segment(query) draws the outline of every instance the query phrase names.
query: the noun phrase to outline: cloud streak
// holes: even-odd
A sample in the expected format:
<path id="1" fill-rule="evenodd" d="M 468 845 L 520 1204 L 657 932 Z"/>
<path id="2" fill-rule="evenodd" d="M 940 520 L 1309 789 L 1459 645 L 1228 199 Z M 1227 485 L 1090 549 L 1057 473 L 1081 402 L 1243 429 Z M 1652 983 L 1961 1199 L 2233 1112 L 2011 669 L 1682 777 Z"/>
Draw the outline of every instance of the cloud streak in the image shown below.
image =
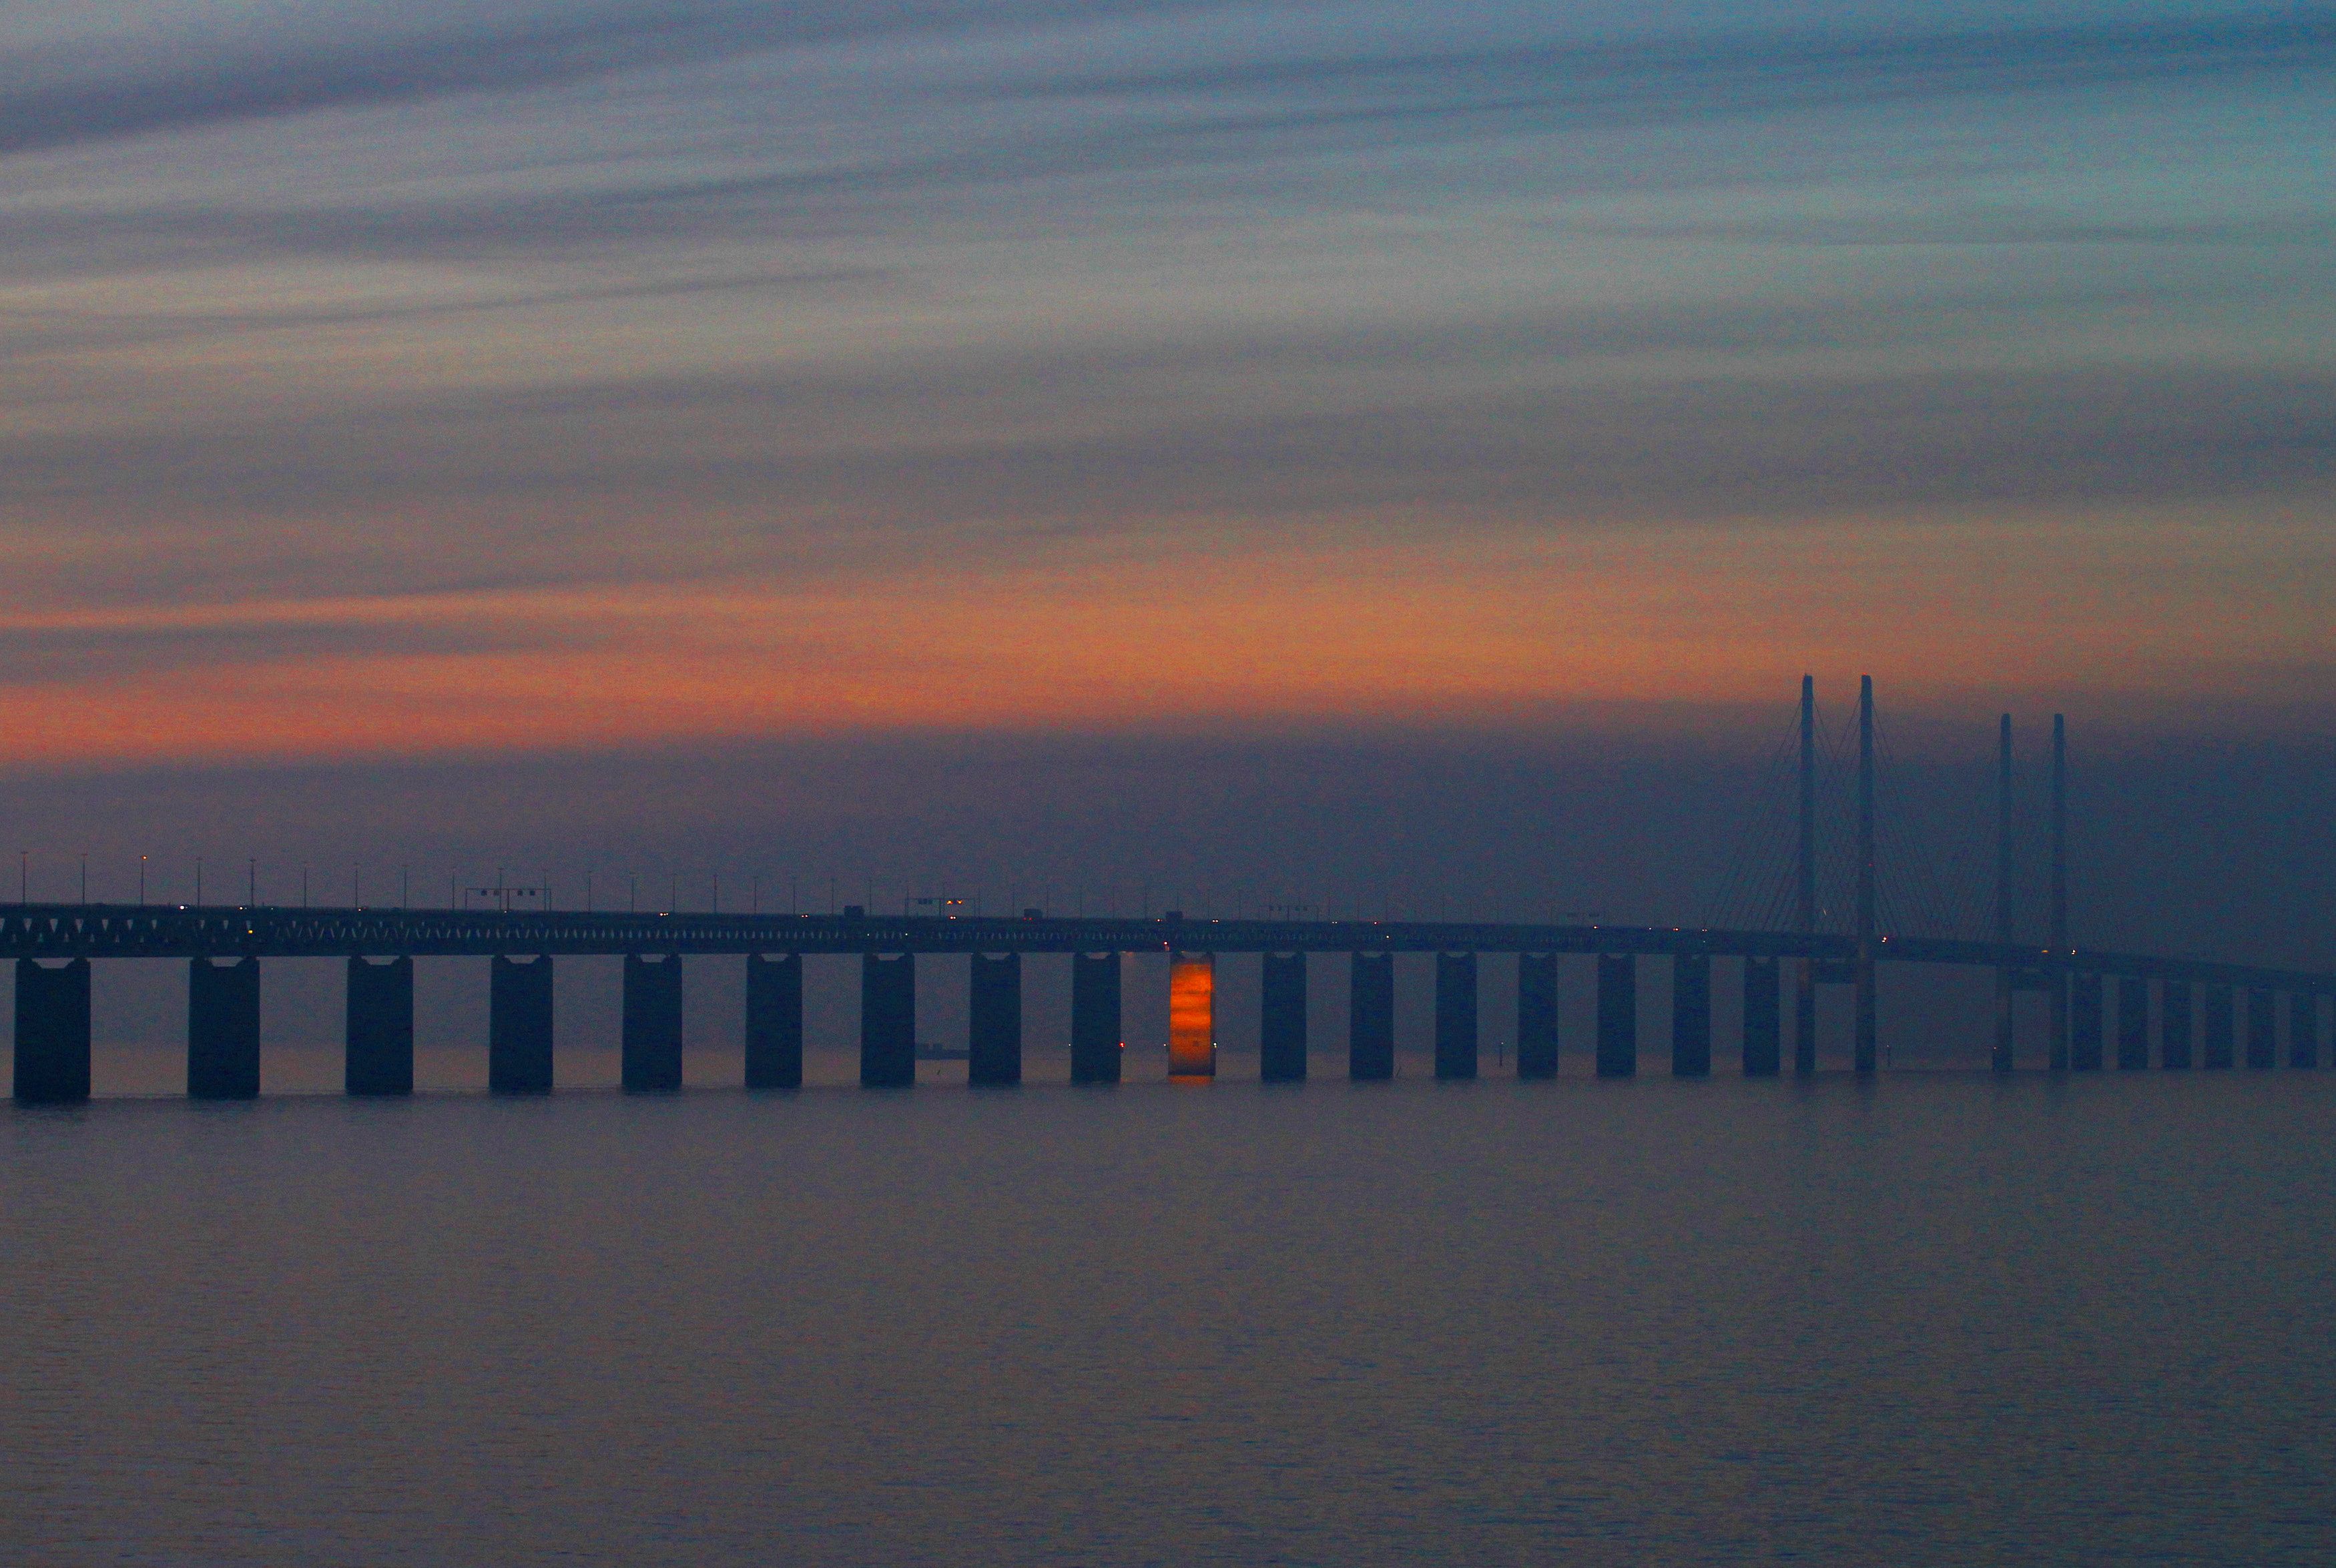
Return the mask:
<path id="1" fill-rule="evenodd" d="M 2021 684 L 2076 680 L 2126 699 L 2186 699 L 2221 685 L 2275 695 L 2328 682 L 2333 663 L 2317 635 L 2317 595 L 2299 577 L 2248 622 L 2202 633 L 2197 613 L 2216 586 L 2195 571 L 2202 532 L 2089 524 L 2049 540 L 2021 540 L 2000 526 L 1878 528 L 1843 524 L 1716 533 L 1680 527 L 1588 537 L 1350 545 L 1329 557 L 1300 540 L 1200 547 L 1086 547 L 970 569 L 941 564 L 643 585 L 327 600 L 262 599 L 199 610 L 53 614 L 0 621 L 0 720 L 25 738 L 15 765 L 54 768 L 165 760 L 588 747 L 779 732 L 1123 731 L 1436 723 L 1500 730 L 1582 702 L 1744 703 L 1782 689 L 1813 649 L 1835 665 L 1864 648 L 1908 708 L 1959 700 L 1981 649 L 1992 681 Z M 2010 548 L 2032 570 L 2012 582 L 1886 576 L 1913 552 L 1979 559 Z M 2117 591 L 2078 604 L 2055 595 L 2052 569 L 2088 556 Z M 2298 528 L 2258 562 L 2326 576 L 2326 544 Z M 92 676 L 65 666 L 96 650 L 113 661 Z M 1823 624 L 1815 641 L 1777 637 L 1791 624 Z"/>
<path id="2" fill-rule="evenodd" d="M 1288 138 L 1364 121 L 1413 128 L 1439 117 L 1485 121 L 1485 129 L 1555 119 L 1601 126 L 1990 93 L 2050 92 L 2244 76 L 2273 77 L 2292 85 L 2336 68 L 2336 8 L 2302 6 L 2189 20 L 1854 34 L 1837 31 L 1528 44 L 1475 50 L 1249 60 L 1144 73 L 1067 73 L 982 82 L 963 92 L 1033 99 L 1279 100 L 1292 106 L 1269 114 L 1203 117 L 1139 137 Z M 980 5 L 967 0 L 834 0 L 785 6 L 757 0 L 667 0 L 664 3 L 513 12 L 500 18 L 348 42 L 306 41 L 270 48 L 198 36 L 164 61 L 122 72 L 86 51 L 34 55 L 0 106 L 0 156 L 336 110 L 417 104 L 448 97 L 526 91 L 597 77 L 818 45 L 863 44 L 960 30 L 1004 34 L 1216 7 L 1142 0 L 1100 5 L 1056 0 Z"/>
<path id="3" fill-rule="evenodd" d="M 1108 5 L 1069 0 L 822 0 L 803 5 L 774 5 L 766 0 L 659 0 L 656 3 L 506 10 L 502 19 L 342 43 L 310 40 L 274 48 L 199 35 L 164 61 L 126 72 L 106 69 L 106 55 L 53 50 L 18 74 L 66 80 L 21 85 L 0 100 L 0 156 L 347 109 L 419 104 L 450 97 L 527 91 L 632 71 L 665 68 L 793 47 L 863 43 L 954 30 L 1018 28 L 1075 17 L 1141 14 L 1167 8 L 1168 0 L 1123 0 Z"/>
<path id="4" fill-rule="evenodd" d="M 1440 329 L 899 359 L 846 369 L 642 377 L 343 406 L 314 417 L 188 418 L 179 428 L 4 440 L 5 504 L 75 506 L 93 481 L 115 507 L 252 516 L 453 506 L 477 495 L 599 497 L 571 513 L 579 538 L 646 504 L 751 510 L 781 539 L 799 529 L 872 526 L 938 536 L 967 526 L 1084 518 L 1099 529 L 1244 512 L 1257 519 L 1395 506 L 1567 519 L 1828 514 L 1866 508 L 2301 495 L 2319 489 L 2336 458 L 2336 372 L 2159 365 L 1776 375 L 1757 367 L 1775 353 L 1858 343 L 1919 346 L 1967 330 L 1954 310 L 1917 321 L 1904 305 L 1769 314 L 1655 310 L 1498 318 Z M 1572 367 L 1693 353 L 1739 365 L 1638 385 L 1565 384 Z M 1208 405 L 1259 383 L 1281 396 L 1212 413 Z"/>
<path id="5" fill-rule="evenodd" d="M 1288 5 L 667 3 L 434 5 L 368 31 L 328 7 L 304 34 L 46 45 L 1 101 L 0 542 L 20 618 L 0 631 L 0 684 L 90 703 L 83 750 L 261 747 L 273 723 L 323 756 L 388 713 L 382 746 L 653 743 L 658 735 L 1028 721 L 1042 666 L 1069 714 L 1361 711 L 1391 649 L 1424 674 L 1395 707 L 1523 712 L 1531 682 L 1625 678 L 1598 647 L 1489 632 L 1524 613 L 1487 558 L 1672 682 L 1650 702 L 1770 680 L 1834 613 L 1810 598 L 1729 640 L 1705 635 L 1730 603 L 1774 590 L 1744 551 L 1844 550 L 1866 529 L 1923 553 L 1824 577 L 1845 599 L 1880 585 L 1902 618 L 1947 606 L 1985 630 L 1925 645 L 2012 679 L 2039 655 L 1957 593 L 1999 557 L 2083 518 L 2214 518 L 2220 531 L 2184 560 L 2200 592 L 2084 623 L 2089 678 L 2116 681 L 2119 635 L 2166 690 L 2256 653 L 2236 606 L 2328 579 L 2324 559 L 2266 556 L 2259 537 L 2327 514 L 2336 462 L 2325 102 L 2336 55 L 2328 6 L 1913 33 L 1878 6 L 1833 30 L 1620 34 L 1621 9 L 1438 17 L 1406 5 L 1326 13 Z M 930 682 L 887 640 L 937 601 L 966 653 Z M 2109 591 L 2081 552 L 2042 552 L 2064 602 Z M 2232 622 L 2185 664 L 2146 614 L 2211 622 Z M 1124 674 L 1170 641 L 1180 708 Z M 2261 657 L 2309 686 L 2321 667 L 2290 637 Z M 1372 566 L 1394 551 L 1422 591 L 1409 601 Z M 334 607 L 171 622 L 168 610 Z M 1320 682 L 1263 674 L 1322 658 Z"/>
<path id="6" fill-rule="evenodd" d="M 1599 125 L 1903 102 L 1942 97 L 2047 92 L 2261 76 L 2295 86 L 2336 68 L 2336 8 L 2312 5 L 2189 19 L 1946 31 L 1808 32 L 1652 37 L 1616 42 L 1528 44 L 1465 51 L 1324 54 L 1308 58 L 1247 60 L 1150 73 L 1051 75 L 1014 88 L 1033 97 L 1199 99 L 1281 98 L 1325 102 L 1368 101 L 1378 106 L 1354 112 L 1542 115 Z"/>

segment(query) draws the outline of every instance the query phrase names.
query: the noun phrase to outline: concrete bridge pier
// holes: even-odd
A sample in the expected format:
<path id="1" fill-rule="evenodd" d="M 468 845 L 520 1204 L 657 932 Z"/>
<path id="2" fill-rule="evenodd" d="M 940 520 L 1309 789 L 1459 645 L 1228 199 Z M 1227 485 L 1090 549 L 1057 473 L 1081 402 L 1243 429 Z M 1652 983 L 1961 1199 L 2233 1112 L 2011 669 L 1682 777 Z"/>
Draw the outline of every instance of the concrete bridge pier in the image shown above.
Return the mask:
<path id="1" fill-rule="evenodd" d="M 2205 988 L 2203 1030 L 2203 1066 L 2209 1070 L 2227 1070 L 2234 1066 L 2234 995 L 2232 986 L 2208 983 Z"/>
<path id="2" fill-rule="evenodd" d="M 1556 953 L 1519 953 L 1518 958 L 1518 1031 L 1516 1065 L 1520 1079 L 1545 1079 L 1556 1078 L 1559 1067 L 1558 968 Z"/>
<path id="3" fill-rule="evenodd" d="M 414 960 L 403 955 L 377 963 L 353 954 L 346 964 L 345 1050 L 345 1091 L 356 1097 L 392 1097 L 411 1095 L 414 1088 Z"/>
<path id="4" fill-rule="evenodd" d="M 543 1094 L 552 1090 L 554 1057 L 553 960 L 548 953 L 523 962 L 498 953 L 491 959 L 489 1076 L 490 1092 L 503 1094 Z"/>
<path id="5" fill-rule="evenodd" d="M 1672 960 L 1672 1073 L 1678 1077 L 1708 1077 L 1711 1070 L 1711 1008 L 1710 987 L 1711 961 L 1708 953 L 1676 954 Z"/>
<path id="6" fill-rule="evenodd" d="M 1747 1078 L 1778 1076 L 1781 1067 L 1780 977 L 1778 961 L 1773 958 L 1747 957 L 1743 963 L 1742 1072 Z"/>
<path id="7" fill-rule="evenodd" d="M 2010 967 L 1999 966 L 1995 973 L 1995 1021 L 1994 1040 L 1990 1054 L 1990 1070 L 2000 1074 L 2010 1074 L 2016 1068 L 2016 1044 L 2014 1002 L 2014 973 Z"/>
<path id="8" fill-rule="evenodd" d="M 1637 1072 L 1637 982 L 1635 955 L 1600 955 L 1597 962 L 1597 1013 L 1596 1072 L 1600 1078 L 1631 1077 Z"/>
<path id="9" fill-rule="evenodd" d="M 2074 1071 L 2098 1071 L 2103 1067 L 2105 982 L 2098 973 L 2075 973 L 2065 977 L 2068 1017 L 2068 1066 Z"/>
<path id="10" fill-rule="evenodd" d="M 1073 955 L 1071 1081 L 1075 1084 L 1115 1084 L 1121 1081 L 1124 1036 L 1122 954 L 1115 951 L 1098 953 L 1079 953 Z"/>
<path id="11" fill-rule="evenodd" d="M 1014 952 L 992 956 L 976 953 L 969 956 L 968 1083 L 972 1086 L 1011 1087 L 1022 1082 L 1023 1031 L 1021 956 Z"/>
<path id="12" fill-rule="evenodd" d="M 1168 1002 L 1169 1006 L 1168 1075 L 1171 1082 L 1204 1083 L 1214 1079 L 1217 1069 L 1218 1043 L 1215 1027 L 1215 953 L 1212 951 L 1173 950 L 1170 954 Z"/>
<path id="13" fill-rule="evenodd" d="M 62 1104 L 85 1102 L 92 1093 L 91 964 L 85 956 L 52 968 L 26 957 L 16 963 L 15 1007 L 14 1099 L 24 1104 Z"/>
<path id="14" fill-rule="evenodd" d="M 2073 988 L 2080 977 L 2057 964 L 2049 975 L 2048 990 L 2048 1071 L 2074 1070 L 2073 1030 Z"/>
<path id="15" fill-rule="evenodd" d="M 774 959 L 749 953 L 746 967 L 745 1046 L 745 1086 L 750 1089 L 793 1089 L 802 1087 L 803 1061 L 803 967 L 800 954 L 787 953 Z"/>
<path id="16" fill-rule="evenodd" d="M 2167 1070 L 2187 1070 L 2193 1068 L 2193 993 L 2188 982 L 2166 981 L 2162 982 L 2160 1002 L 2161 1067 Z"/>
<path id="17" fill-rule="evenodd" d="M 2319 1000 L 2315 993 L 2304 991 L 2290 992 L 2289 1027 L 2290 1043 L 2289 1065 L 2292 1069 L 2316 1070 L 2319 1064 Z"/>
<path id="18" fill-rule="evenodd" d="M 1817 999 L 1815 960 L 1805 958 L 1798 962 L 1796 975 L 1794 1050 L 1794 1071 L 1796 1076 L 1813 1076 L 1816 1070 Z"/>
<path id="19" fill-rule="evenodd" d="M 874 953 L 862 954 L 860 1081 L 864 1088 L 910 1087 L 915 1082 L 915 954 L 902 953 L 888 958 Z"/>
<path id="20" fill-rule="evenodd" d="M 260 1074 L 260 963 L 255 956 L 220 965 L 206 958 L 192 959 L 190 969 L 188 1091 L 190 1098 L 209 1099 L 251 1099 L 258 1096 Z"/>
<path id="21" fill-rule="evenodd" d="M 1860 1076 L 1870 1077 L 1876 1073 L 1879 1066 L 1877 963 L 1871 956 L 1862 956 L 1854 962 L 1853 988 L 1853 1070 Z"/>
<path id="22" fill-rule="evenodd" d="M 2150 1065 L 2149 1037 L 2149 987 L 2146 978 L 2119 977 L 2117 991 L 2117 1066 L 2119 1070 L 2146 1070 Z"/>
<path id="23" fill-rule="evenodd" d="M 1260 1018 L 1260 1080 L 1268 1083 L 1303 1082 L 1308 1075 L 1308 965 L 1305 953 L 1276 953 L 1269 952 L 1261 955 Z"/>
<path id="24" fill-rule="evenodd" d="M 669 953 L 656 961 L 637 953 L 625 956 L 623 973 L 620 1082 L 625 1093 L 677 1093 L 683 1083 L 683 961 L 678 953 Z"/>
<path id="25" fill-rule="evenodd" d="M 1474 1080 L 1478 1075 L 1477 961 L 1475 953 L 1439 953 L 1436 957 L 1435 1006 L 1436 1018 L 1435 1075 L 1440 1080 Z"/>
<path id="26" fill-rule="evenodd" d="M 1349 1078 L 1357 1081 L 1385 1081 L 1394 1078 L 1394 955 L 1387 953 L 1358 953 L 1351 955 L 1350 980 Z"/>
<path id="27" fill-rule="evenodd" d="M 2257 988 L 2249 990 L 2247 1000 L 2247 1026 L 2244 1063 L 2250 1070 L 2268 1070 L 2277 1067 L 2277 1030 L 2274 995 L 2270 990 Z"/>

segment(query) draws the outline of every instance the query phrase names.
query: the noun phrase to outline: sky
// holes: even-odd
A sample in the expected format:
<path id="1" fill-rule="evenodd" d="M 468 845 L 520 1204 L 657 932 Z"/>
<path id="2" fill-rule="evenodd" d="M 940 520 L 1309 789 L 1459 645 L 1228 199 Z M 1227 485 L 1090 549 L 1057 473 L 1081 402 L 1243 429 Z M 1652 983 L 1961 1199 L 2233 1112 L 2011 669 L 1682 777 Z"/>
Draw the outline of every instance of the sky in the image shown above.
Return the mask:
<path id="1" fill-rule="evenodd" d="M 66 896 L 83 852 L 113 897 L 146 854 L 156 887 L 187 897 L 193 857 L 332 885 L 485 880 L 500 858 L 580 877 L 864 883 L 870 896 L 1089 882 L 1241 906 L 1274 899 L 1699 919 L 1763 830 L 1764 772 L 1806 670 L 1834 713 L 1871 673 L 1941 881 L 1977 856 L 1994 713 L 2069 712 L 2078 760 L 2083 914 L 2101 938 L 2336 963 L 2328 911 L 2336 561 L 2336 7 L 2151 3 L 1299 4 L 403 0 L 18 0 L 0 28 L 0 766 L 34 895 Z"/>

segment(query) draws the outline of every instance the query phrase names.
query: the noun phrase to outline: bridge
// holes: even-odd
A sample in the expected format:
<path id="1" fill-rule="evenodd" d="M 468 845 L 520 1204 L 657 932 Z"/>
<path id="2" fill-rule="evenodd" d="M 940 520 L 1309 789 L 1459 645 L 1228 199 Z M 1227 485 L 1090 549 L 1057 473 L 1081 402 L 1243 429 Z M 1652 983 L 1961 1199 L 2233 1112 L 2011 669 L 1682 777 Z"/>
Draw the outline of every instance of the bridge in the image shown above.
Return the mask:
<path id="1" fill-rule="evenodd" d="M 742 1030 L 748 1089 L 793 1089 L 803 1083 L 804 955 L 861 957 L 860 1079 L 869 1088 L 915 1082 L 917 959 L 952 956 L 969 964 L 968 1079 L 975 1086 L 1023 1080 L 1023 955 L 1072 955 L 1072 1083 L 1118 1082 L 1124 1056 L 1123 955 L 1149 951 L 1169 954 L 1170 1076 L 1206 1080 L 1216 1067 L 1216 968 L 1219 958 L 1253 954 L 1260 966 L 1260 1076 L 1270 1083 L 1307 1078 L 1309 954 L 1345 955 L 1348 962 L 1348 1077 L 1368 1081 L 1395 1076 L 1396 953 L 1434 953 L 1434 1075 L 1442 1079 L 1478 1076 L 1480 959 L 1513 957 L 1518 1077 L 1549 1079 L 1560 1070 L 1559 957 L 1595 956 L 1594 1070 L 1608 1078 L 1639 1071 L 1641 960 L 1658 963 L 1669 986 L 1669 1070 L 1690 1078 L 1713 1071 L 1715 980 L 1740 984 L 1739 1070 L 1761 1078 L 1786 1071 L 1786 979 L 1792 981 L 1790 1070 L 1816 1072 L 1818 988 L 1843 984 L 1854 992 L 1853 1070 L 1878 1071 L 1878 966 L 1913 963 L 1991 971 L 1997 996 L 1994 1070 L 2016 1069 L 2012 996 L 2039 991 L 2049 998 L 2049 1070 L 2319 1068 L 2323 999 L 2336 998 L 2336 974 L 2087 948 L 2067 940 L 2065 727 L 2054 721 L 2049 934 L 2041 944 L 2013 941 L 2010 721 L 2001 727 L 1995 940 L 1883 933 L 1878 924 L 1873 686 L 1860 688 L 1853 929 L 1818 931 L 1815 727 L 1813 682 L 1803 682 L 1793 930 L 1506 923 L 1084 917 L 871 915 L 857 905 L 837 915 L 35 904 L 0 906 L 0 956 L 15 959 L 15 1097 L 24 1103 L 73 1103 L 90 1097 L 92 962 L 173 959 L 189 963 L 189 1094 L 199 1099 L 247 1099 L 259 1092 L 261 961 L 272 958 L 341 958 L 347 963 L 346 1089 L 357 1096 L 413 1092 L 414 960 L 485 957 L 491 963 L 488 1075 L 492 1092 L 544 1093 L 553 1087 L 553 961 L 571 954 L 622 957 L 621 1083 L 630 1092 L 673 1091 L 682 1086 L 684 959 L 743 955 L 748 970 Z"/>

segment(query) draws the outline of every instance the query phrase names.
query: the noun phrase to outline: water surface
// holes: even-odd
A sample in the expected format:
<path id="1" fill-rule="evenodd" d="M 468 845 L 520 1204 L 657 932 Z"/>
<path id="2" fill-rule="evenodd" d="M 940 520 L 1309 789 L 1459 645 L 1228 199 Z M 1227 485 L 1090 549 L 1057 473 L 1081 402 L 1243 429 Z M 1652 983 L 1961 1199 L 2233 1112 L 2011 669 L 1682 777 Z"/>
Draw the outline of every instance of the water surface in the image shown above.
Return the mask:
<path id="1" fill-rule="evenodd" d="M 445 1094 L 391 1104 L 289 1096 L 237 1107 L 122 1099 L 66 1111 L 0 1110 L 0 1561 L 47 1563 L 2318 1563 L 2336 1552 L 2336 1352 L 2331 1296 L 2336 1080 L 2287 1073 L 2050 1080 L 1910 1075 L 1883 1081 L 1314 1085 L 687 1094 L 663 1101 L 585 1092 L 526 1102 Z"/>

